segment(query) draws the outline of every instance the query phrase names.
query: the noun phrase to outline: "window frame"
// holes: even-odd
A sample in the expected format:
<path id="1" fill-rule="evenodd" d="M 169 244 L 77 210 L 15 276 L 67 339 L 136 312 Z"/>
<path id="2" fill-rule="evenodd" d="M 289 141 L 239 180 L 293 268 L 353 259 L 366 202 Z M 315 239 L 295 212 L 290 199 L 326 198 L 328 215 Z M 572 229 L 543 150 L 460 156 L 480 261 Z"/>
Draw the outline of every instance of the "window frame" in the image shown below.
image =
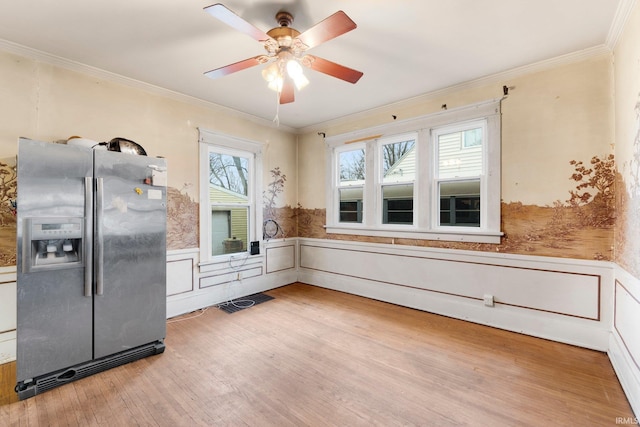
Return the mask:
<path id="1" fill-rule="evenodd" d="M 418 140 L 419 142 L 418 132 L 406 132 L 385 137 L 377 138 L 375 141 L 377 157 L 373 160 L 376 162 L 376 175 L 377 179 L 375 185 L 379 203 L 375 207 L 375 211 L 378 218 L 376 222 L 377 226 L 391 229 L 406 230 L 414 230 L 417 226 L 419 215 L 416 209 L 417 203 L 419 200 L 419 187 L 417 175 L 411 180 L 385 181 L 383 166 L 384 158 L 384 146 L 392 144 L 401 143 L 410 140 L 414 140 L 414 145 L 413 149 L 416 150 L 416 158 L 419 154 Z M 388 212 L 384 197 L 384 187 L 400 187 L 398 186 L 412 185 L 412 216 L 413 218 L 411 223 L 385 222 Z"/>
<path id="2" fill-rule="evenodd" d="M 225 262 L 239 255 L 248 254 L 250 249 L 249 242 L 261 239 L 262 211 L 259 198 L 262 178 L 262 144 L 216 132 L 198 129 L 200 134 L 199 140 L 200 190 L 200 264 L 204 265 L 219 262 Z M 247 203 L 211 203 L 209 192 L 209 159 L 210 153 L 217 153 L 247 158 L 249 159 L 248 174 Z M 246 207 L 248 211 L 248 224 L 247 247 L 243 251 L 217 255 L 212 255 L 212 209 L 223 207 Z"/>
<path id="3" fill-rule="evenodd" d="M 332 180 L 333 184 L 336 189 L 332 203 L 337 206 L 334 221 L 339 224 L 348 224 L 356 228 L 361 226 L 365 221 L 365 201 L 367 198 L 366 190 L 367 184 L 367 175 L 365 174 L 364 182 L 360 185 L 348 185 L 342 184 L 340 177 L 340 154 L 351 151 L 364 150 L 366 164 L 368 151 L 364 143 L 353 143 L 336 148 L 335 156 L 336 154 L 335 166 L 332 170 L 333 175 Z M 340 215 L 341 211 L 340 206 L 340 190 L 345 189 L 352 189 L 358 188 L 362 187 L 363 195 L 362 199 L 360 203 L 363 209 L 359 212 L 360 222 L 340 222 Z"/>
<path id="4" fill-rule="evenodd" d="M 328 233 L 385 237 L 500 244 L 500 237 L 504 234 L 500 231 L 501 147 L 501 124 L 500 99 L 494 99 L 453 109 L 445 110 L 427 115 L 326 138 L 326 169 L 327 173 L 326 210 L 326 229 Z M 439 226 L 440 199 L 438 190 L 435 186 L 437 166 L 434 162 L 437 157 L 434 133 L 439 129 L 452 129 L 480 121 L 484 122 L 483 163 L 481 178 L 481 226 Z M 416 169 L 414 183 L 414 212 L 413 225 L 403 224 L 382 224 L 382 164 L 380 160 L 381 144 L 416 132 Z M 339 223 L 339 213 L 337 177 L 337 153 L 351 148 L 351 144 L 356 141 L 365 146 L 366 179 L 364 193 L 363 220 L 361 224 Z"/>
<path id="5" fill-rule="evenodd" d="M 433 176 L 433 181 L 434 202 L 432 206 L 433 229 L 451 232 L 465 226 L 453 225 L 440 225 L 440 203 L 441 198 L 440 189 L 440 184 L 444 182 L 460 182 L 478 180 L 480 181 L 480 225 L 466 228 L 471 228 L 486 229 L 488 218 L 488 204 L 484 202 L 488 189 L 487 177 L 488 173 L 488 151 L 489 145 L 488 141 L 487 120 L 483 118 L 479 119 L 459 122 L 433 128 L 431 134 L 432 159 L 434 171 Z M 479 175 L 442 178 L 439 175 L 439 136 L 460 132 L 462 133 L 462 138 L 460 150 L 462 152 L 476 149 L 476 146 L 464 147 L 464 132 L 475 128 L 481 128 L 484 138 L 481 145 L 482 161 L 481 169 Z"/>

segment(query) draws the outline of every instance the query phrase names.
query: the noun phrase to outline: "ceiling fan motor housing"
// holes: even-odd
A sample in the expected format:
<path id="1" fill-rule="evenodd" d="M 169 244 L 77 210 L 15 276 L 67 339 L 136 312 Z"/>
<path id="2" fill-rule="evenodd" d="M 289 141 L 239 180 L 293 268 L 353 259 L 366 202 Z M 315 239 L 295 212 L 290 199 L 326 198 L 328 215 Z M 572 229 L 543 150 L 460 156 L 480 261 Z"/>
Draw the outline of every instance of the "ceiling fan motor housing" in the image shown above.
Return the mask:
<path id="1" fill-rule="evenodd" d="M 281 27 L 277 27 L 270 30 L 267 33 L 271 38 L 277 41 L 279 47 L 291 47 L 293 42 L 294 38 L 300 35 L 300 32 L 290 27 L 283 26 Z"/>
<path id="2" fill-rule="evenodd" d="M 290 27 L 293 21 L 293 16 L 289 13 L 285 11 L 280 11 L 275 15 L 276 21 L 280 26 L 285 27 Z"/>

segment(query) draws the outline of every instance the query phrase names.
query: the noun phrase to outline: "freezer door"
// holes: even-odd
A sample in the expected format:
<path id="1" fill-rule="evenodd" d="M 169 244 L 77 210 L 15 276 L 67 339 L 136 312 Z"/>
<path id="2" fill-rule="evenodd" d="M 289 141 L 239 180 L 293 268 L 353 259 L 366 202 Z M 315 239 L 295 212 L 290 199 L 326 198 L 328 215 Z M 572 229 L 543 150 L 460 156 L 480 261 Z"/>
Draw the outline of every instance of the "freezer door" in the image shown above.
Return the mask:
<path id="1" fill-rule="evenodd" d="M 92 356 L 92 314 L 91 277 L 86 278 L 87 250 L 76 245 L 89 236 L 72 234 L 85 229 L 85 224 L 91 221 L 92 210 L 90 198 L 85 200 L 85 193 L 91 195 L 92 151 L 77 147 L 20 139 L 18 145 L 17 288 L 17 381 L 21 382 L 90 360 Z M 66 249 L 70 241 L 63 236 L 75 238 L 75 244 Z"/>
<path id="2" fill-rule="evenodd" d="M 94 303 L 94 357 L 98 358 L 152 342 L 164 339 L 166 330 L 166 186 L 151 186 L 149 182 L 154 170 L 166 169 L 164 160 L 155 158 L 108 151 L 96 151 L 94 168 L 97 188 L 95 202 L 94 268 L 96 285 Z"/>

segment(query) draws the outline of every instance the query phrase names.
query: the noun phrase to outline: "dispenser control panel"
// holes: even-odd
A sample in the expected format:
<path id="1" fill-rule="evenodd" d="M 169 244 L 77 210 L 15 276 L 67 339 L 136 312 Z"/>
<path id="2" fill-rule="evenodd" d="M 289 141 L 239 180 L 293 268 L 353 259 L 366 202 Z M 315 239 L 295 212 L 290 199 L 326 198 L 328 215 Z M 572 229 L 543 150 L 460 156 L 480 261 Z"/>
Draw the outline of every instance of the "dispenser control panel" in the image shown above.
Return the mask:
<path id="1" fill-rule="evenodd" d="M 82 265 L 83 223 L 83 218 L 79 217 L 45 218 L 25 218 L 25 231 L 23 235 L 23 268 L 25 272 L 51 269 L 68 268 Z"/>
<path id="2" fill-rule="evenodd" d="M 32 223 L 31 234 L 32 239 L 40 240 L 41 239 L 77 238 L 81 237 L 82 228 L 80 220 L 75 222 L 47 223 L 44 222 L 40 223 L 38 222 Z"/>

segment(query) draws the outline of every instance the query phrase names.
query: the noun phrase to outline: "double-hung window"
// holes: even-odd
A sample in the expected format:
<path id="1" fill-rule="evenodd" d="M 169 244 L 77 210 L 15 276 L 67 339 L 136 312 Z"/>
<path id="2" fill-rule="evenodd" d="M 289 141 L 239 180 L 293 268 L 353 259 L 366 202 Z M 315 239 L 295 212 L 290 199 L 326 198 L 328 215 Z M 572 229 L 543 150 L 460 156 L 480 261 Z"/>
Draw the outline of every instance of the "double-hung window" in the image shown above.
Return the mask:
<path id="1" fill-rule="evenodd" d="M 205 263 L 217 257 L 222 258 L 248 252 L 250 242 L 256 239 L 256 224 L 261 223 L 261 214 L 256 207 L 256 193 L 260 156 L 260 144 L 206 131 L 200 130 L 201 204 L 200 222 L 201 226 L 201 261 Z"/>
<path id="2" fill-rule="evenodd" d="M 486 180 L 484 170 L 486 159 L 484 152 L 484 141 L 486 133 L 486 120 L 480 120 L 467 123 L 456 124 L 435 129 L 433 133 L 436 169 L 434 183 L 439 202 L 439 211 L 437 217 L 437 225 L 443 227 L 449 226 L 464 227 L 481 227 L 483 217 L 481 207 L 484 201 L 482 195 L 481 186 Z"/>
<path id="3" fill-rule="evenodd" d="M 381 139 L 378 144 L 378 154 L 377 162 L 380 168 L 380 175 L 378 181 L 380 198 L 382 202 L 381 211 L 381 224 L 395 224 L 414 225 L 414 185 L 416 174 L 416 134 L 395 136 L 389 138 Z"/>
<path id="4" fill-rule="evenodd" d="M 500 116 L 499 101 L 495 100 L 338 136 L 327 138 L 327 231 L 331 233 L 490 243 L 500 243 Z"/>
<path id="5" fill-rule="evenodd" d="M 337 151 L 338 174 L 337 183 L 338 188 L 336 194 L 338 198 L 339 221 L 345 223 L 362 223 L 363 219 L 363 208 L 365 173 L 365 150 L 364 145 L 359 145 L 355 146 L 348 146 Z"/>

